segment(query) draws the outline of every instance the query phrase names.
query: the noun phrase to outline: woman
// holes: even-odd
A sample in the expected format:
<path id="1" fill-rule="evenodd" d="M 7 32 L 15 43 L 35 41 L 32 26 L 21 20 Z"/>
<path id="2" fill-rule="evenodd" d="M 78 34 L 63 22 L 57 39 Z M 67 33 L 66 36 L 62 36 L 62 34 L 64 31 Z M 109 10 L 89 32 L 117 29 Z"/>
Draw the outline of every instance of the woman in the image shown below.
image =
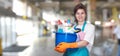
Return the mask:
<path id="1" fill-rule="evenodd" d="M 64 42 L 61 43 L 55 47 L 55 50 L 61 53 L 65 53 L 64 54 L 63 56 L 89 56 L 89 53 L 93 45 L 94 39 L 94 33 L 95 27 L 91 24 L 86 22 L 87 18 L 86 20 L 87 16 L 86 7 L 81 3 L 77 5 L 76 5 L 74 9 L 74 13 L 75 21 L 77 25 L 76 24 L 75 28 L 79 28 L 83 30 L 82 31 L 78 33 L 77 41 L 72 43 L 68 43 Z M 70 50 L 72 51 L 66 50 L 69 48 L 79 48 L 76 50 Z"/>

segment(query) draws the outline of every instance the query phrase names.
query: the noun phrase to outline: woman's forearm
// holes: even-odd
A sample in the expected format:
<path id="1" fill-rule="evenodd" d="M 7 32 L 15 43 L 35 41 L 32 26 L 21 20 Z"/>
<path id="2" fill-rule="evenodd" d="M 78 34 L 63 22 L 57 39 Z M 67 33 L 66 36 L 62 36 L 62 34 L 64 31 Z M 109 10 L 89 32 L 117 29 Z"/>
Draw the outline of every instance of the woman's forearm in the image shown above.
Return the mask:
<path id="1" fill-rule="evenodd" d="M 90 43 L 85 40 L 81 40 L 83 41 L 76 42 L 78 43 L 78 47 L 83 47 L 88 45 Z"/>

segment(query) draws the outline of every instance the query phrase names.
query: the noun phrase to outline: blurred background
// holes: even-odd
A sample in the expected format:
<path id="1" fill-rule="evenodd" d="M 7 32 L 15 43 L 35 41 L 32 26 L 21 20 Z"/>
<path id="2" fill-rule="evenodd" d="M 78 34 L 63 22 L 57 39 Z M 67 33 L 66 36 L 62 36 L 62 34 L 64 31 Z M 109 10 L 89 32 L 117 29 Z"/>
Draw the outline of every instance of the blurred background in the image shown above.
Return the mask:
<path id="1" fill-rule="evenodd" d="M 120 0 L 0 0 L 0 55 L 5 56 L 62 56 L 62 53 L 57 53 L 59 52 L 54 51 L 55 43 L 55 33 L 52 33 L 58 30 L 60 24 L 58 23 L 62 22 L 63 25 L 67 25 L 66 24 L 70 19 L 70 23 L 72 24 L 74 23 L 73 10 L 75 5 L 79 3 L 83 3 L 87 8 L 87 21 L 90 23 L 94 24 L 96 28 L 95 33 L 95 40 L 93 48 L 90 54 L 92 55 L 90 56 L 116 56 L 117 52 L 117 41 L 116 37 L 114 40 L 112 37 L 112 32 L 114 27 L 118 24 L 119 24 L 118 21 L 120 18 Z"/>

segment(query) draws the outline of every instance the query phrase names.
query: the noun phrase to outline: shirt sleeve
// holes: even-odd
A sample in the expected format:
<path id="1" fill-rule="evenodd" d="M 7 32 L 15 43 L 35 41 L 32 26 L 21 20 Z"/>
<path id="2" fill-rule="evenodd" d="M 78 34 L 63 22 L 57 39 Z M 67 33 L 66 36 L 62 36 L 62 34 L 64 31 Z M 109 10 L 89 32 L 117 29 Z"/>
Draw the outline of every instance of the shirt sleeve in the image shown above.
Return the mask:
<path id="1" fill-rule="evenodd" d="M 85 30 L 85 36 L 84 40 L 88 41 L 90 43 L 87 45 L 92 46 L 94 42 L 95 29 L 95 26 L 90 24 L 88 25 L 86 25 Z"/>

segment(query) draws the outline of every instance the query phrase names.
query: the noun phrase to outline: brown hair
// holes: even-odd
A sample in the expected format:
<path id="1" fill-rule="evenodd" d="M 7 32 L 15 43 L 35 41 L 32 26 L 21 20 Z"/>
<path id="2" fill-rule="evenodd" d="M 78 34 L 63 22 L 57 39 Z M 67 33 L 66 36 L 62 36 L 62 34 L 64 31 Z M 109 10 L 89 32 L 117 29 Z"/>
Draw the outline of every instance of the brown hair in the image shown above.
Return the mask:
<path id="1" fill-rule="evenodd" d="M 75 15 L 78 9 L 83 9 L 85 12 L 86 16 L 87 14 L 87 13 L 85 5 L 84 5 L 81 3 L 80 3 L 76 5 L 74 9 L 74 14 L 75 22 L 78 23 L 77 19 L 76 19 Z M 85 18 L 85 20 L 87 20 L 87 16 Z"/>

